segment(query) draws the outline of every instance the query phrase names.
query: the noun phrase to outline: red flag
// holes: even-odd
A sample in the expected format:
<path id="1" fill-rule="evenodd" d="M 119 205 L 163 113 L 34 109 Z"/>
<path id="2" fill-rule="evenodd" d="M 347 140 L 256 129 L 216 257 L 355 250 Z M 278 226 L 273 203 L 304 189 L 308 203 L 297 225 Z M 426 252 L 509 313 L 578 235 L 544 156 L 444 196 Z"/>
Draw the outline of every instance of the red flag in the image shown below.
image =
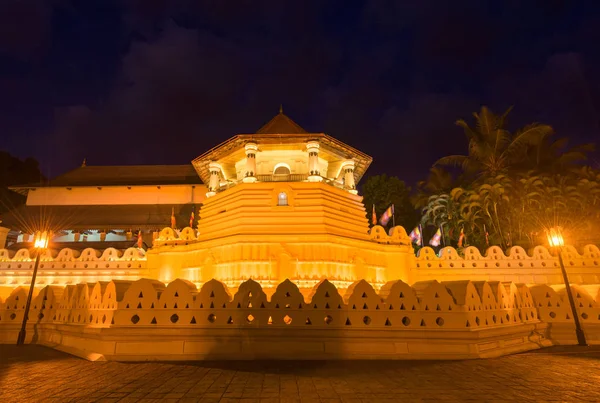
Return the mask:
<path id="1" fill-rule="evenodd" d="M 137 245 L 139 249 L 143 248 L 143 245 L 142 232 L 140 229 L 138 232 Z"/>
<path id="2" fill-rule="evenodd" d="M 189 225 L 191 229 L 192 228 L 193 230 L 194 218 L 194 212 L 192 211 L 191 213 Z"/>
<path id="3" fill-rule="evenodd" d="M 176 219 L 174 213 L 174 207 L 172 208 L 171 223 L 171 228 L 174 229 L 176 228 Z"/>
<path id="4" fill-rule="evenodd" d="M 376 216 L 375 207 L 373 203 L 372 216 L 372 225 L 376 225 L 377 224 L 377 220 Z"/>
<path id="5" fill-rule="evenodd" d="M 463 244 L 465 237 L 464 230 L 464 226 L 461 230 L 458 241 L 458 246 L 459 248 L 463 246 Z"/>

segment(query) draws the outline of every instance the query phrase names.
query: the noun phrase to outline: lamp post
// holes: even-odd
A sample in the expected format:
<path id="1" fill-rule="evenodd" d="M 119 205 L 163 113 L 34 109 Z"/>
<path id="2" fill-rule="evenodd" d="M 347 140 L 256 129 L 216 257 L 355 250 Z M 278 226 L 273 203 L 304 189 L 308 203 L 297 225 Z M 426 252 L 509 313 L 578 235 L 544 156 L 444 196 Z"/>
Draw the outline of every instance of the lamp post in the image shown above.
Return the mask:
<path id="1" fill-rule="evenodd" d="M 17 346 L 23 345 L 25 341 L 26 335 L 26 327 L 35 283 L 40 260 L 43 251 L 47 248 L 49 240 L 49 234 L 47 231 L 41 232 L 38 231 L 35 236 L 34 241 L 34 247 L 36 251 L 36 258 L 34 267 L 32 275 L 31 283 L 25 308 L 23 320 L 21 329 L 18 335 Z"/>
<path id="2" fill-rule="evenodd" d="M 562 252 L 564 245 L 564 241 L 560 227 L 550 229 L 547 233 L 548 242 L 551 248 L 557 250 L 558 257 L 561 270 L 571 309 L 574 320 L 577 339 L 580 346 L 587 346 L 585 335 L 581 326 L 575 303 L 569 281 L 562 257 Z"/>

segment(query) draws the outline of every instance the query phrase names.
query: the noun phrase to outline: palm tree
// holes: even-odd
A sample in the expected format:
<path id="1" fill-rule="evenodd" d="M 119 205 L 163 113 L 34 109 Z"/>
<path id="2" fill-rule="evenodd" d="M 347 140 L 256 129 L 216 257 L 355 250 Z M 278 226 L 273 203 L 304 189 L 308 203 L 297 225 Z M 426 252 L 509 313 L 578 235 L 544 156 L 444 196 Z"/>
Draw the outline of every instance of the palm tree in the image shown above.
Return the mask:
<path id="1" fill-rule="evenodd" d="M 566 173 L 570 167 L 577 166 L 586 161 L 588 156 L 595 148 L 594 144 L 585 144 L 573 147 L 568 146 L 569 139 L 565 137 L 552 141 L 549 137 L 545 137 L 540 143 L 530 149 L 528 153 L 528 164 L 530 169 L 534 169 L 539 172 L 558 173 Z"/>
<path id="2" fill-rule="evenodd" d="M 427 180 L 419 182 L 417 186 L 417 193 L 412 200 L 416 208 L 424 208 L 428 203 L 430 196 L 451 192 L 454 186 L 454 181 L 452 175 L 441 167 L 434 166 L 430 170 Z"/>
<path id="3" fill-rule="evenodd" d="M 512 134 L 506 129 L 506 119 L 512 108 L 508 109 L 504 114 L 497 116 L 488 107 L 482 106 L 480 112 L 473 113 L 476 124 L 474 128 L 470 127 L 462 118 L 455 123 L 462 127 L 469 142 L 468 155 L 454 155 L 441 158 L 434 165 L 461 167 L 466 174 L 487 177 L 494 177 L 502 173 L 506 173 L 521 163 L 526 159 L 528 147 L 539 145 L 544 138 L 552 134 L 553 130 L 551 126 L 535 123 L 530 124 Z"/>

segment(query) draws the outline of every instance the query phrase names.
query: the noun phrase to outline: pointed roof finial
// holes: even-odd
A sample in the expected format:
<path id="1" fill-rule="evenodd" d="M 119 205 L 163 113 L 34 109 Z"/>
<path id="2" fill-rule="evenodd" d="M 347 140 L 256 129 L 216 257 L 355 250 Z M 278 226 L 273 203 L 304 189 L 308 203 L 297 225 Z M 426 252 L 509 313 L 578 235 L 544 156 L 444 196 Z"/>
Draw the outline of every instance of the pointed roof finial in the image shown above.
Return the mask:
<path id="1" fill-rule="evenodd" d="M 283 108 L 282 104 L 280 104 L 279 113 L 279 114 L 283 114 Z"/>
<path id="2" fill-rule="evenodd" d="M 81 168 L 82 167 L 86 167 L 86 158 L 84 158 L 82 162 Z"/>

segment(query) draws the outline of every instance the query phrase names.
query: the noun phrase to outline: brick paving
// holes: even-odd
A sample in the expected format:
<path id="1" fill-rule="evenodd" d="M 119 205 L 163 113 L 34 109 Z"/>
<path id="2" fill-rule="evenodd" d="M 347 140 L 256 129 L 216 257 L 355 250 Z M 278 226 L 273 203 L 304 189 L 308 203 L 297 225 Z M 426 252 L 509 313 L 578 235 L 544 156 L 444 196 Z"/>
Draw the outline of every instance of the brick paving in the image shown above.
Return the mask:
<path id="1" fill-rule="evenodd" d="M 427 402 L 463 401 L 494 402 L 519 401 L 600 401 L 600 348 L 557 347 L 534 352 L 486 360 L 442 361 L 387 361 L 307 362 L 291 361 L 269 362 L 253 361 L 239 362 L 143 363 L 90 362 L 42 346 L 27 346 L 19 348 L 0 344 L 0 402 L 219 402 L 223 403 L 346 402 Z"/>

